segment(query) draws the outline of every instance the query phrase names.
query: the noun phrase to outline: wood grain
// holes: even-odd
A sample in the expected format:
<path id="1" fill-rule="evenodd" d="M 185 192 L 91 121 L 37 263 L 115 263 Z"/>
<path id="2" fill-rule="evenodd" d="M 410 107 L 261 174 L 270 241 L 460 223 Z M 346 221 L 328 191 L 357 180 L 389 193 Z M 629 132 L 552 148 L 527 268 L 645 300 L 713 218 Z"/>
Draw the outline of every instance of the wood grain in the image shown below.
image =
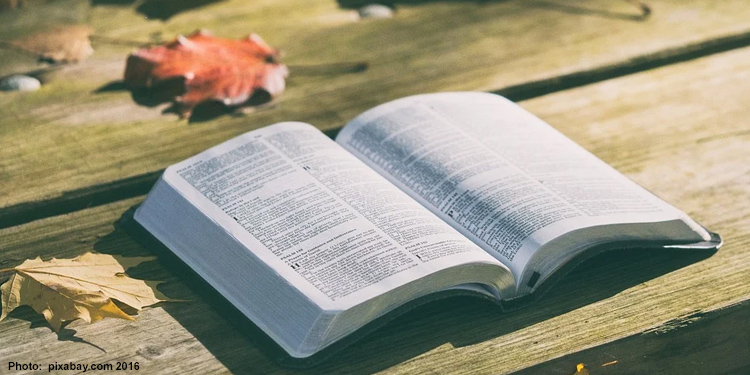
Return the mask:
<path id="1" fill-rule="evenodd" d="M 744 203 L 750 201 L 750 135 L 746 123 L 750 110 L 746 104 L 750 79 L 750 49 L 742 49 L 526 101 L 521 104 L 630 177 L 724 236 L 727 245 L 707 260 L 688 252 L 678 256 L 664 252 L 628 251 L 605 254 L 582 265 L 528 309 L 502 314 L 493 305 L 473 299 L 451 299 L 429 304 L 407 314 L 341 352 L 308 373 L 461 374 L 497 374 L 515 371 L 561 356 L 658 327 L 674 319 L 715 310 L 750 298 L 750 208 Z M 167 262 L 141 265 L 132 276 L 169 281 L 162 289 L 168 296 L 194 300 L 145 310 L 135 322 L 107 320 L 93 325 L 73 323 L 59 340 L 39 316 L 28 310 L 18 310 L 0 324 L 0 357 L 10 361 L 38 363 L 140 361 L 144 373 L 296 373 L 301 372 L 279 367 L 263 354 L 255 336 L 232 326 L 221 309 L 213 309 L 209 292 L 198 289 Z M 132 235 L 114 223 L 143 197 L 140 197 L 0 230 L 1 267 L 12 266 L 29 257 L 69 257 L 88 251 L 127 255 L 144 255 L 153 251 L 140 245 Z"/>
<path id="2" fill-rule="evenodd" d="M 48 83 L 39 91 L 31 93 L 7 93 L 0 95 L 0 182 L 0 207 L 39 202 L 95 185 L 104 185 L 154 172 L 235 135 L 282 120 L 304 120 L 326 130 L 341 125 L 361 111 L 386 101 L 411 94 L 450 90 L 493 90 L 630 61 L 638 56 L 750 32 L 749 11 L 744 0 L 652 0 L 653 16 L 644 22 L 633 18 L 634 10 L 624 2 L 591 0 L 568 3 L 545 1 L 436 2 L 428 1 L 401 1 L 394 19 L 357 21 L 354 10 L 341 8 L 332 0 L 207 1 L 207 6 L 183 11 L 165 20 L 149 18 L 135 3 L 119 7 L 116 2 L 75 0 L 68 2 L 31 2 L 25 9 L 0 14 L 0 40 L 12 40 L 58 24 L 85 23 L 95 28 L 95 54 L 83 64 L 66 66 L 44 76 Z M 240 37 L 254 30 L 271 44 L 285 49 L 288 64 L 297 65 L 359 61 L 368 61 L 371 67 L 363 73 L 315 75 L 291 74 L 288 90 L 274 107 L 243 116 L 224 115 L 188 123 L 171 114 L 162 114 L 165 104 L 152 107 L 136 104 L 129 93 L 118 89 L 116 82 L 122 77 L 125 56 L 137 43 L 170 38 L 203 26 L 224 37 Z M 0 75 L 40 68 L 32 57 L 0 49 Z"/>
<path id="3" fill-rule="evenodd" d="M 746 327 L 750 317 L 750 301 L 707 313 L 699 313 L 669 322 L 658 329 L 572 354 L 514 373 L 514 375 L 559 374 L 572 374 L 578 363 L 584 363 L 593 375 L 602 375 L 646 374 L 659 372 L 674 374 L 746 374 L 750 372 L 750 357 L 744 356 L 750 349 L 750 335 L 739 327 Z"/>

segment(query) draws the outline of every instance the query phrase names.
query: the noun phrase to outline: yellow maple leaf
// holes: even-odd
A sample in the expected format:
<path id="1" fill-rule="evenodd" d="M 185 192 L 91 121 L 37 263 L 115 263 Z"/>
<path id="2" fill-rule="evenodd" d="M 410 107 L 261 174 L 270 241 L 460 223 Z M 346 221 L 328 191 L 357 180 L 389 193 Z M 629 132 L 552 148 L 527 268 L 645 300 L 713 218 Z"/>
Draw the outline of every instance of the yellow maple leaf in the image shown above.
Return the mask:
<path id="1" fill-rule="evenodd" d="M 55 331 L 59 331 L 63 322 L 79 319 L 92 323 L 107 317 L 135 320 L 112 302 L 115 300 L 136 310 L 168 299 L 155 289 L 157 282 L 133 279 L 124 274 L 126 269 L 156 258 L 153 257 L 138 257 L 124 258 L 103 254 L 87 253 L 73 259 L 54 259 L 45 262 L 40 258 L 26 260 L 20 265 L 8 271 L 16 271 L 6 283 L 0 287 L 0 298 L 2 302 L 1 321 L 14 309 L 23 305 L 29 305 L 37 312 L 43 315 Z"/>

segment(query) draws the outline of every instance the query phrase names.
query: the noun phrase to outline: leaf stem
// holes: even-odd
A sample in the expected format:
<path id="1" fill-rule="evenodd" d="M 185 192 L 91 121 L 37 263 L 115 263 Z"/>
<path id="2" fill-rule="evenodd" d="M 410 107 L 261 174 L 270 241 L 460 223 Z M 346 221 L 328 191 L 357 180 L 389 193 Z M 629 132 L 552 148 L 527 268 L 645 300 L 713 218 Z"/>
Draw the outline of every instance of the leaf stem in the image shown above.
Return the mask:
<path id="1" fill-rule="evenodd" d="M 3 269 L 0 269 L 0 274 L 6 273 L 16 270 L 13 268 L 7 268 Z"/>

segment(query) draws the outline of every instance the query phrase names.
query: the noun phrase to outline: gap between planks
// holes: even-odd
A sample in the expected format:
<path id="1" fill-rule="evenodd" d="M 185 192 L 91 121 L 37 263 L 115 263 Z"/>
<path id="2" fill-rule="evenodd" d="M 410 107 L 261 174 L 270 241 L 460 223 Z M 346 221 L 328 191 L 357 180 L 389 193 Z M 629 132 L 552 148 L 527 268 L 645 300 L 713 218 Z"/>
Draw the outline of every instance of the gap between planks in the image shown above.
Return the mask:
<path id="1" fill-rule="evenodd" d="M 750 46 L 750 31 L 748 31 L 668 49 L 631 58 L 624 61 L 553 77 L 510 86 L 489 92 L 503 96 L 513 101 L 522 101 L 566 90 L 641 72 Z M 26 202 L 0 208 L 0 229 L 19 225 L 44 218 L 72 212 L 146 194 L 162 173 L 162 169 L 134 176 L 66 192 L 59 196 L 38 201 Z M 341 127 L 340 127 L 325 132 L 333 139 Z"/>

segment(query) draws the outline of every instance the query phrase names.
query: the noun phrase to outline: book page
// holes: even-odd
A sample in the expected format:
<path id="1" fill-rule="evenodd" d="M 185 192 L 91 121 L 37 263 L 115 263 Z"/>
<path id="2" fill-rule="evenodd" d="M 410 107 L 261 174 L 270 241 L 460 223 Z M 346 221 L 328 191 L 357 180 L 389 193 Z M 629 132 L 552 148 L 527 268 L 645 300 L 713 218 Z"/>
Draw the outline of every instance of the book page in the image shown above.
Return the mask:
<path id="1" fill-rule="evenodd" d="M 336 141 L 508 266 L 518 279 L 535 250 L 555 237 L 579 228 L 617 223 L 652 222 L 680 219 L 683 214 L 637 185 L 545 123 L 513 103 L 499 96 L 483 93 L 447 93 L 416 96 L 395 101 L 366 112 L 349 123 L 338 136 Z"/>
<path id="2" fill-rule="evenodd" d="M 343 309 L 436 271 L 460 264 L 476 262 L 497 264 L 500 274 L 504 267 L 485 252 L 312 126 L 300 123 L 281 123 L 245 134 L 167 169 L 163 179 L 272 267 L 290 283 L 328 308 Z"/>

